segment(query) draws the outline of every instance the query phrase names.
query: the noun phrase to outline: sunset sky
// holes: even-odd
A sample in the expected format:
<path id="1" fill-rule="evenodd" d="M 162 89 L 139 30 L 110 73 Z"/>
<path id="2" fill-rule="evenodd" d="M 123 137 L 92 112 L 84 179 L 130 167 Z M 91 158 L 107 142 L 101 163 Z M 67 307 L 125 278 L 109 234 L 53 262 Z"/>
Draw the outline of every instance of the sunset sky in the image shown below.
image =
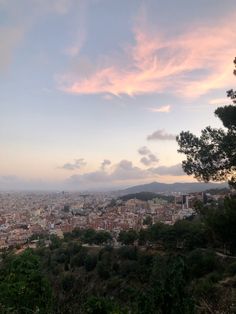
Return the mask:
<path id="1" fill-rule="evenodd" d="M 213 113 L 218 106 L 228 104 L 225 91 L 236 86 L 233 74 L 233 61 L 236 55 L 236 0 L 118 0 L 0 0 L 0 145 L 0 190 L 23 189 L 95 189 L 99 190 L 117 188 L 155 181 L 164 182 L 186 182 L 195 180 L 182 172 L 181 165 L 184 156 L 177 153 L 176 135 L 183 130 L 190 130 L 197 135 L 204 126 L 222 127 Z"/>

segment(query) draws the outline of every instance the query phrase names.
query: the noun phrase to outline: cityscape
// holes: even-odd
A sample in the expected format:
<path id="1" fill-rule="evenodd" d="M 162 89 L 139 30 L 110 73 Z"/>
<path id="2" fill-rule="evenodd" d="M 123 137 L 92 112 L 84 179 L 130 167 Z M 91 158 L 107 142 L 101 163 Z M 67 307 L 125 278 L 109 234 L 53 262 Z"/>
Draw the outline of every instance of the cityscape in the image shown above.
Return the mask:
<path id="1" fill-rule="evenodd" d="M 205 204 L 210 201 L 217 202 L 225 197 L 225 193 L 217 194 L 217 189 L 213 195 L 205 192 L 199 192 L 186 195 L 179 193 L 151 195 L 151 199 L 146 201 L 138 199 L 139 193 L 136 194 L 137 198 L 128 197 L 127 201 L 114 196 L 110 193 L 83 194 L 78 192 L 18 192 L 4 192 L 0 193 L 0 249 L 6 248 L 12 246 L 22 246 L 29 243 L 32 236 L 44 234 L 49 236 L 53 234 L 63 239 L 64 233 L 72 232 L 74 228 L 102 230 L 111 232 L 115 240 L 123 229 L 126 231 L 130 229 L 139 230 L 148 226 L 144 223 L 147 217 L 151 217 L 149 224 L 154 224 L 160 222 L 171 225 L 180 220 L 196 215 L 194 207 L 197 200 Z"/>
<path id="2" fill-rule="evenodd" d="M 236 0 L 0 0 L 0 314 L 236 314 L 236 48 Z"/>

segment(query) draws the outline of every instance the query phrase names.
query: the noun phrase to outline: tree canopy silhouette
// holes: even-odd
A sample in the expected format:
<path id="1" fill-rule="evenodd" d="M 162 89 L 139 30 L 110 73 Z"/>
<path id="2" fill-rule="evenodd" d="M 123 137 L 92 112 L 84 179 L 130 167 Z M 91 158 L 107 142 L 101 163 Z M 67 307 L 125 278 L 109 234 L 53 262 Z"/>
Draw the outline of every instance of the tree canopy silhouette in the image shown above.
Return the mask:
<path id="1" fill-rule="evenodd" d="M 236 188 L 236 92 L 232 89 L 227 92 L 227 96 L 232 100 L 232 104 L 217 108 L 215 111 L 215 115 L 222 121 L 224 128 L 213 128 L 209 126 L 202 130 L 199 137 L 188 131 L 183 131 L 177 136 L 177 140 L 179 147 L 178 152 L 186 154 L 186 159 L 181 163 L 184 170 L 188 175 L 192 175 L 200 181 L 208 182 L 209 181 L 219 181 L 228 180 L 229 186 Z M 233 64 L 236 66 L 236 57 Z M 236 69 L 234 71 L 234 75 L 236 75 Z"/>

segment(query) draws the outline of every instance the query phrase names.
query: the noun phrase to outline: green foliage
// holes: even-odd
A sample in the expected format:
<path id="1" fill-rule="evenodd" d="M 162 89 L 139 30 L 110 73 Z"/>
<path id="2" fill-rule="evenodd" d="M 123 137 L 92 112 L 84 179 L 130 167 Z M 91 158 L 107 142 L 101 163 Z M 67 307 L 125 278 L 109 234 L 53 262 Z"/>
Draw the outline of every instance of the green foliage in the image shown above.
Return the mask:
<path id="1" fill-rule="evenodd" d="M 142 247 L 131 245 L 122 245 L 119 249 L 111 246 L 99 247 L 89 246 L 84 247 L 80 243 L 85 233 L 85 239 L 96 237 L 97 232 L 76 229 L 76 237 L 79 233 L 79 238 L 60 240 L 59 246 L 43 247 L 34 251 L 27 251 L 21 255 L 17 256 L 4 252 L 0 266 L 0 313 L 38 313 L 57 314 L 114 313 L 145 314 L 149 313 L 166 314 L 186 314 L 195 313 L 194 303 L 205 310 L 202 300 L 215 310 L 214 304 L 225 288 L 220 287 L 222 282 L 235 282 L 228 276 L 234 276 L 236 269 L 231 257 L 227 258 L 207 247 L 226 243 L 222 233 L 232 219 L 232 228 L 228 228 L 228 236 L 233 234 L 233 215 L 226 219 L 216 215 L 218 211 L 224 216 L 235 207 L 235 200 L 231 199 L 225 199 L 225 203 L 218 206 L 202 207 L 198 219 L 191 221 L 185 220 L 177 222 L 171 226 L 160 223 L 151 226 L 134 234 L 142 243 Z M 18 263 L 11 262 L 18 259 L 26 254 L 20 272 Z M 24 287 L 29 286 L 24 297 L 19 293 L 22 282 Z M 220 221 L 224 221 L 224 227 L 219 228 Z M 53 295 L 48 282 L 49 280 L 53 289 Z M 222 306 L 229 307 L 230 297 L 227 304 Z M 223 313 L 220 306 L 219 311 Z M 32 276 L 35 272 L 37 276 Z"/>
<path id="2" fill-rule="evenodd" d="M 50 286 L 46 278 L 42 274 L 39 260 L 35 254 L 30 250 L 27 250 L 20 255 L 8 257 L 3 264 L 0 271 L 0 303 L 7 308 L 11 309 L 12 312 L 21 313 L 50 313 L 51 309 L 52 294 Z"/>
<path id="3" fill-rule="evenodd" d="M 181 132 L 177 139 L 179 146 L 179 152 L 186 154 L 186 159 L 182 164 L 184 171 L 189 175 L 194 175 L 199 180 L 207 182 L 211 180 L 218 181 L 227 180 L 231 186 L 236 187 L 236 178 L 235 174 L 236 164 L 236 105 L 228 105 L 230 106 L 219 107 L 215 112 L 216 116 L 221 120 L 226 130 L 220 129 L 214 129 L 210 127 L 207 127 L 201 131 L 201 136 L 198 137 L 189 132 Z M 235 104 L 235 92 L 233 90 L 228 91 L 228 95 Z"/>
<path id="4" fill-rule="evenodd" d="M 189 175 L 193 175 L 199 180 L 207 182 L 211 180 L 215 181 L 226 180 L 231 172 L 232 168 L 231 163 L 224 148 L 225 148 L 226 132 L 222 129 L 214 129 L 210 127 L 206 127 L 205 129 L 201 131 L 201 136 L 197 137 L 189 132 L 181 132 L 177 139 L 180 148 L 179 148 L 178 152 L 185 154 L 187 158 L 182 164 L 184 171 Z"/>
<path id="5" fill-rule="evenodd" d="M 85 260 L 87 256 L 87 249 L 83 247 L 81 247 L 79 252 L 74 255 L 71 259 L 71 266 L 74 267 L 80 267 L 84 265 L 85 264 Z"/>
<path id="6" fill-rule="evenodd" d="M 226 273 L 227 275 L 234 276 L 236 275 L 236 262 L 231 263 L 228 267 L 227 266 Z"/>
<path id="7" fill-rule="evenodd" d="M 99 261 L 97 264 L 97 272 L 100 278 L 105 280 L 109 278 L 110 277 L 110 273 L 107 263 L 103 262 L 104 261 Z"/>
<path id="8" fill-rule="evenodd" d="M 72 256 L 76 254 L 81 250 L 82 246 L 76 242 L 72 241 L 70 242 L 69 242 L 67 246 L 67 250 L 69 254 L 70 255 Z"/>
<path id="9" fill-rule="evenodd" d="M 182 248 L 189 249 L 193 249 L 199 247 L 205 247 L 205 246 L 207 242 L 207 232 L 206 227 L 203 223 L 199 222 L 194 222 L 186 220 L 181 220 L 176 222 L 174 226 L 175 236 L 177 240 L 180 244 Z"/>
<path id="10" fill-rule="evenodd" d="M 187 263 L 189 268 L 189 272 L 193 278 L 198 278 L 219 269 L 219 263 L 216 255 L 214 251 L 210 250 L 195 249 L 195 250 L 190 253 L 187 258 Z"/>
<path id="11" fill-rule="evenodd" d="M 120 309 L 120 307 L 111 300 L 107 298 L 97 297 L 93 296 L 89 298 L 88 299 L 85 306 L 85 313 L 92 314 L 122 314 L 128 313 L 125 311 Z"/>
<path id="12" fill-rule="evenodd" d="M 50 242 L 51 240 L 50 248 L 53 249 L 51 250 L 56 249 L 60 247 L 62 242 L 60 238 L 59 237 L 55 235 L 51 235 L 50 238 Z"/>
<path id="13" fill-rule="evenodd" d="M 125 245 L 130 245 L 134 244 L 134 241 L 138 239 L 138 234 L 135 230 L 131 229 L 127 231 L 121 231 L 118 238 L 118 241 Z"/>
<path id="14" fill-rule="evenodd" d="M 72 274 L 68 273 L 70 274 L 65 274 L 62 279 L 61 283 L 62 287 L 62 289 L 66 292 L 70 291 L 73 287 L 75 282 L 75 278 Z"/>
<path id="15" fill-rule="evenodd" d="M 143 221 L 143 225 L 149 225 L 147 226 L 152 225 L 152 223 L 153 221 L 151 216 L 147 216 Z"/>
<path id="16" fill-rule="evenodd" d="M 87 271 L 91 271 L 96 267 L 97 261 L 97 255 L 95 254 L 89 254 L 85 257 L 84 264 L 85 268 Z"/>
<path id="17" fill-rule="evenodd" d="M 121 197 L 120 198 L 121 200 L 126 201 L 130 200 L 131 199 L 136 199 L 144 201 L 152 200 L 156 198 L 158 198 L 166 201 L 171 202 L 175 199 L 174 198 L 173 196 L 167 196 L 160 194 L 158 194 L 150 192 L 140 192 L 138 193 L 128 194 Z"/>
<path id="18" fill-rule="evenodd" d="M 117 252 L 118 255 L 123 259 L 136 260 L 138 257 L 138 252 L 136 247 L 130 246 L 124 246 L 120 248 L 119 248 Z"/>
<path id="19" fill-rule="evenodd" d="M 112 237 L 110 233 L 106 231 L 98 231 L 95 236 L 93 242 L 95 244 L 99 245 L 108 243 L 112 241 Z"/>
<path id="20" fill-rule="evenodd" d="M 74 239 L 78 239 L 83 243 L 89 244 L 91 245 L 95 244 L 98 245 L 107 244 L 111 242 L 112 241 L 112 237 L 110 233 L 106 231 L 97 231 L 93 229 L 80 229 L 76 228 L 70 233 L 68 233 L 64 234 L 66 241 L 70 241 Z"/>
<path id="21" fill-rule="evenodd" d="M 81 237 L 81 239 L 83 243 L 93 244 L 94 242 L 94 240 L 96 236 L 96 231 L 93 229 L 86 229 L 84 230 L 83 231 Z"/>
<path id="22" fill-rule="evenodd" d="M 221 205 L 207 208 L 204 216 L 205 222 L 211 229 L 215 236 L 217 240 L 221 242 L 228 252 L 232 253 L 236 253 L 236 227 L 235 229 L 236 223 L 236 197 L 229 198 L 225 198 L 224 203 Z"/>
<path id="23" fill-rule="evenodd" d="M 138 269 L 139 269 L 139 265 L 138 261 L 130 260 L 126 260 L 122 262 L 120 266 L 120 270 L 119 271 L 121 275 L 125 277 L 129 275 L 135 275 L 136 277 L 137 273 Z"/>
<path id="24" fill-rule="evenodd" d="M 186 270 L 184 260 L 180 257 L 171 257 L 166 259 L 161 257 L 157 255 L 155 258 L 152 271 L 151 280 L 150 286 L 147 292 L 142 293 L 142 295 L 138 297 L 137 308 L 137 313 L 141 313 L 146 314 L 146 313 L 169 314 L 187 314 L 194 313 L 193 301 L 186 291 Z"/>

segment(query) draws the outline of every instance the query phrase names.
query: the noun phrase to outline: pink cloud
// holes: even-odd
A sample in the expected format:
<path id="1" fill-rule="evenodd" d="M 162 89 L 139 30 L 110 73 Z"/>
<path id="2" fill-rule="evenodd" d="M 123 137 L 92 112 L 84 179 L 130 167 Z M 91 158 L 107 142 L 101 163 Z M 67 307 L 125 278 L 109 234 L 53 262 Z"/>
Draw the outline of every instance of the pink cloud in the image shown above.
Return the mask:
<path id="1" fill-rule="evenodd" d="M 228 105 L 233 102 L 232 101 L 232 100 L 228 98 L 224 97 L 225 98 L 218 98 L 210 100 L 209 103 L 211 105 L 218 105 L 216 106 Z"/>
<path id="2" fill-rule="evenodd" d="M 157 108 L 153 107 L 149 108 L 149 111 L 154 112 L 165 113 L 169 113 L 171 110 L 171 106 L 169 105 L 164 105 L 166 106 L 162 106 Z"/>
<path id="3" fill-rule="evenodd" d="M 186 97 L 198 97 L 214 89 L 224 88 L 231 85 L 232 78 L 233 60 L 235 56 L 235 44 L 236 40 L 235 23 L 235 16 L 222 21 L 216 26 L 207 25 L 196 27 L 173 38 L 166 38 L 159 32 L 152 31 L 142 23 L 134 29 L 134 35 L 135 41 L 134 45 L 126 46 L 123 51 L 123 55 L 118 58 L 107 58 L 110 65 L 96 65 L 94 71 L 85 77 L 83 76 L 70 73 L 60 77 L 60 87 L 64 92 L 79 94 L 94 94 L 107 93 L 115 95 L 119 95 L 123 94 L 132 95 L 163 92 L 171 92 Z"/>

